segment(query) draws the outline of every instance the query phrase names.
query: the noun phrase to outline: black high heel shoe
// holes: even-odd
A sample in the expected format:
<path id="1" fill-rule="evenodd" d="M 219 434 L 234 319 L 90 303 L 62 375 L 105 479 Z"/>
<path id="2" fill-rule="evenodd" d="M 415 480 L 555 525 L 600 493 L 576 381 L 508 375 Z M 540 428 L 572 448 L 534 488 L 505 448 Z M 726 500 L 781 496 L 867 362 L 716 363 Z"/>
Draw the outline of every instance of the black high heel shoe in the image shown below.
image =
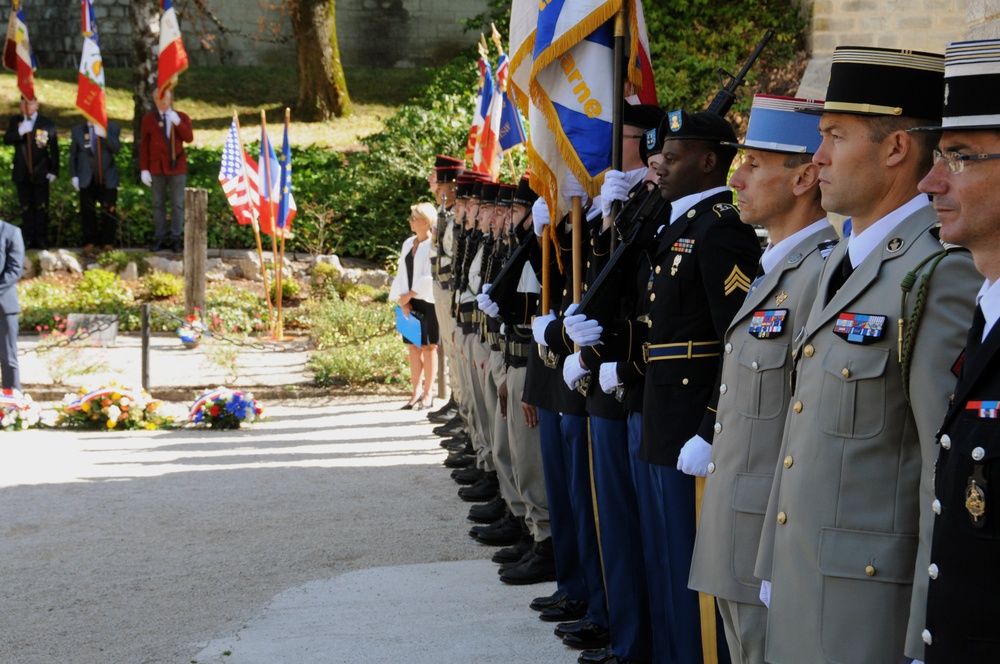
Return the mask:
<path id="1" fill-rule="evenodd" d="M 417 397 L 401 407 L 400 410 L 409 410 L 414 409 L 419 410 L 421 401 L 423 398 L 423 393 Z"/>

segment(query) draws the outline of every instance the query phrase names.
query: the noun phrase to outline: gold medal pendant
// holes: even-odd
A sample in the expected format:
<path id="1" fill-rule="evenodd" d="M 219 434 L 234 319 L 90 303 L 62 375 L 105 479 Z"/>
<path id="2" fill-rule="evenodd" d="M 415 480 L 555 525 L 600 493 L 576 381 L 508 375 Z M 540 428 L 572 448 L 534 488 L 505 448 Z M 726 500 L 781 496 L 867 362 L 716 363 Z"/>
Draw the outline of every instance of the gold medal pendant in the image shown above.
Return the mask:
<path id="1" fill-rule="evenodd" d="M 986 510 L 985 498 L 986 498 L 984 489 L 973 475 L 969 480 L 965 493 L 965 506 L 970 516 L 970 520 L 973 525 L 980 528 L 984 525 Z"/>

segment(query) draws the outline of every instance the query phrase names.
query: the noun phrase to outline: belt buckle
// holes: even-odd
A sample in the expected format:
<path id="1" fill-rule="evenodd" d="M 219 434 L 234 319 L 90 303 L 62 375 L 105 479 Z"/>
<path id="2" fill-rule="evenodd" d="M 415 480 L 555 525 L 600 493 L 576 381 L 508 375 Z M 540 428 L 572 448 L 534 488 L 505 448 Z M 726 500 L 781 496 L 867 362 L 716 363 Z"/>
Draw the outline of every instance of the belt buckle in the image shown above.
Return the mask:
<path id="1" fill-rule="evenodd" d="M 642 346 L 642 354 L 644 361 L 647 365 L 649 362 L 649 352 L 650 342 L 644 342 Z"/>
<path id="2" fill-rule="evenodd" d="M 587 397 L 590 389 L 591 378 L 592 377 L 588 374 L 581 377 L 577 382 L 575 386 L 576 390 L 585 397 Z"/>

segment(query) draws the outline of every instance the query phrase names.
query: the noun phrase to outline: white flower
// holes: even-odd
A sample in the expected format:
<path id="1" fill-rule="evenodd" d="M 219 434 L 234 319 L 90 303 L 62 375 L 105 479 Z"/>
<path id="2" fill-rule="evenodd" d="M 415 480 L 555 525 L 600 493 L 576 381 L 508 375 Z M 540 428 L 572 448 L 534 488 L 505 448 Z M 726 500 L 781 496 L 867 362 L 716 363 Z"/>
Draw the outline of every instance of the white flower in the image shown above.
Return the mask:
<path id="1" fill-rule="evenodd" d="M 125 407 L 129 406 L 130 402 L 130 401 L 127 396 L 122 396 L 120 400 L 119 401 L 120 406 Z"/>
<path id="2" fill-rule="evenodd" d="M 121 415 L 121 411 L 119 407 L 115 405 L 111 405 L 107 410 L 108 419 L 117 421 Z"/>

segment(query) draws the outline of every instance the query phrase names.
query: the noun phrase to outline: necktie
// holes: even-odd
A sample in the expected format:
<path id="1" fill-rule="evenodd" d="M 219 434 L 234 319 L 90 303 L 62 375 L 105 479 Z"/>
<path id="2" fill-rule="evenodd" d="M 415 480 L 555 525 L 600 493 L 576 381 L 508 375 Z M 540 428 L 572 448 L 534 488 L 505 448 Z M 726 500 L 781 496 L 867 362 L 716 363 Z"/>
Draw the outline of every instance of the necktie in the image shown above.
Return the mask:
<path id="1" fill-rule="evenodd" d="M 971 353 L 978 349 L 982 344 L 985 326 L 985 318 L 981 306 L 977 304 L 974 315 L 972 326 L 970 330 L 967 345 L 967 352 Z"/>
<path id="2" fill-rule="evenodd" d="M 844 257 L 838 269 L 834 272 L 830 281 L 827 296 L 827 303 L 831 300 L 841 288 L 854 271 L 854 268 L 851 262 L 849 252 L 845 252 Z"/>

